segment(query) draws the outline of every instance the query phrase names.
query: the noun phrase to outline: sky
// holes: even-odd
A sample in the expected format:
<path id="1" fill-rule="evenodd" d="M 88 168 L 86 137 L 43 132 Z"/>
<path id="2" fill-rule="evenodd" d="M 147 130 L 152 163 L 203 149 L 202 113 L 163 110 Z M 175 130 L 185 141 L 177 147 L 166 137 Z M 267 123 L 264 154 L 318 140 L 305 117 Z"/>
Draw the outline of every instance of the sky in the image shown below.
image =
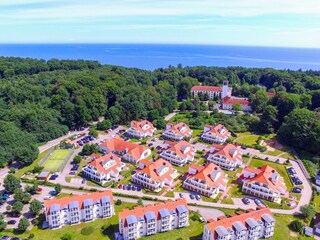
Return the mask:
<path id="1" fill-rule="evenodd" d="M 315 0 L 0 0 L 0 43 L 153 43 L 233 45 L 266 46 L 305 47 L 312 48 L 320 48 L 320 0 Z"/>

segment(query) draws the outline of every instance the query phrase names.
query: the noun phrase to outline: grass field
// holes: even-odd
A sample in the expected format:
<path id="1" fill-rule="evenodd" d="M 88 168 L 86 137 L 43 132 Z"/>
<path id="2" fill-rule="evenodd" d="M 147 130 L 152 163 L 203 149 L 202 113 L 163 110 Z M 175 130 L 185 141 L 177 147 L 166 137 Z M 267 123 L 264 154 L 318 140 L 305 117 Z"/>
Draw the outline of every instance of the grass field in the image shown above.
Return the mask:
<path id="1" fill-rule="evenodd" d="M 236 141 L 238 144 L 243 145 L 251 146 L 255 145 L 259 137 L 259 135 L 247 135 L 239 137 Z"/>
<path id="2" fill-rule="evenodd" d="M 54 150 L 50 156 L 48 158 L 43 164 L 44 170 L 51 171 L 49 172 L 53 172 L 57 171 L 60 166 L 63 162 L 64 158 L 70 153 L 70 150 L 62 149 L 57 149 L 59 150 Z"/>

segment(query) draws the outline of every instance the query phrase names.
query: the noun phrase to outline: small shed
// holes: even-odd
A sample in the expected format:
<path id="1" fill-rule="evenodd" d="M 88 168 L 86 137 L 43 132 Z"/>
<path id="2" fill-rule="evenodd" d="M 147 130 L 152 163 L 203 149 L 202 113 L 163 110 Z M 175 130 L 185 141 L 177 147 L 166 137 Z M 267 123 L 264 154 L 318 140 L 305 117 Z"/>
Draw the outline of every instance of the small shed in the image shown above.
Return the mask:
<path id="1" fill-rule="evenodd" d="M 304 234 L 309 237 L 311 237 L 313 234 L 313 228 L 305 226 L 304 229 Z"/>
<path id="2" fill-rule="evenodd" d="M 45 181 L 49 179 L 50 173 L 49 171 L 42 171 L 37 177 L 38 180 L 41 180 Z"/>

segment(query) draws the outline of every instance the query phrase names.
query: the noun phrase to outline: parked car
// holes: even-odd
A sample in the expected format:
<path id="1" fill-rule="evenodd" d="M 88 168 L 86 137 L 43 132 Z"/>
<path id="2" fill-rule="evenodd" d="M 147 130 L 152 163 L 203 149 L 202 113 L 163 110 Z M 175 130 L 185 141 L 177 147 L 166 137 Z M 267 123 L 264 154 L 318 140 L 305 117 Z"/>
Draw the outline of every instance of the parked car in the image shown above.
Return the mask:
<path id="1" fill-rule="evenodd" d="M 76 175 L 76 172 L 74 171 L 72 171 L 68 174 L 71 175 Z"/>
<path id="2" fill-rule="evenodd" d="M 82 184 L 85 184 L 86 183 L 86 179 L 82 179 Z"/>
<path id="3" fill-rule="evenodd" d="M 242 197 L 242 202 L 247 205 L 250 203 L 249 199 L 245 197 L 243 199 Z"/>
<path id="4" fill-rule="evenodd" d="M 292 190 L 293 193 L 301 193 L 302 191 L 302 189 L 297 187 L 294 187 Z"/>
<path id="5" fill-rule="evenodd" d="M 2 236 L 0 240 L 9 240 L 11 238 L 8 236 L 3 236 L 3 238 Z"/>
<path id="6" fill-rule="evenodd" d="M 127 185 L 123 185 L 123 190 L 127 190 Z"/>
<path id="7" fill-rule="evenodd" d="M 121 183 L 118 187 L 119 189 L 123 189 L 121 188 L 123 187 Z"/>
<path id="8" fill-rule="evenodd" d="M 19 240 L 19 238 L 18 237 L 14 237 L 9 240 Z"/>
<path id="9" fill-rule="evenodd" d="M 248 148 L 245 146 L 241 146 L 242 149 L 246 150 Z"/>
<path id="10" fill-rule="evenodd" d="M 57 194 L 58 193 L 54 190 L 53 190 L 48 193 L 52 196 L 56 196 Z"/>
<path id="11" fill-rule="evenodd" d="M 279 163 L 280 161 L 280 159 L 276 159 L 276 163 Z"/>
<path id="12" fill-rule="evenodd" d="M 141 191 L 143 189 L 139 186 L 137 186 L 137 191 Z"/>
<path id="13" fill-rule="evenodd" d="M 2 200 L 7 201 L 11 196 L 9 194 L 5 194 L 2 196 Z"/>
<path id="14" fill-rule="evenodd" d="M 43 189 L 42 188 L 38 188 L 38 192 L 42 192 Z"/>
<path id="15" fill-rule="evenodd" d="M 201 196 L 199 195 L 197 195 L 195 196 L 196 200 L 200 200 L 201 198 Z"/>
<path id="16" fill-rule="evenodd" d="M 154 144 L 151 143 L 149 143 L 148 146 L 150 147 Z"/>
<path id="17" fill-rule="evenodd" d="M 265 160 L 269 160 L 269 157 L 266 157 Z"/>
<path id="18" fill-rule="evenodd" d="M 185 198 L 184 197 L 183 193 L 179 193 L 179 197 L 181 198 Z"/>
<path id="19" fill-rule="evenodd" d="M 54 198 L 51 196 L 46 196 L 45 195 L 44 200 L 50 200 Z"/>
<path id="20" fill-rule="evenodd" d="M 263 204 L 260 199 L 256 198 L 254 200 L 257 206 L 259 206 L 263 205 Z"/>
<path id="21" fill-rule="evenodd" d="M 130 183 L 127 187 L 127 190 L 131 190 L 132 187 Z"/>
<path id="22" fill-rule="evenodd" d="M 13 225 L 16 224 L 17 221 L 15 220 L 10 220 L 7 222 L 9 225 Z"/>
<path id="23" fill-rule="evenodd" d="M 195 199 L 195 196 L 192 194 L 190 194 L 190 199 Z"/>

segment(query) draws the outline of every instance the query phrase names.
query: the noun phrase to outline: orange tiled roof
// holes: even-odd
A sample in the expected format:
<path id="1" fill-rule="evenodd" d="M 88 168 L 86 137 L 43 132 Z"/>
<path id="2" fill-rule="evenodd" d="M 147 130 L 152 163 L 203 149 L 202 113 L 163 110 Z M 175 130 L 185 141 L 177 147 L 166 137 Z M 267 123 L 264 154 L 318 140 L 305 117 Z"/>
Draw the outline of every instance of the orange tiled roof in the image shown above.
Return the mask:
<path id="1" fill-rule="evenodd" d="M 170 176 L 175 172 L 175 170 L 169 162 L 161 158 L 160 158 L 154 162 L 153 162 L 148 161 L 151 163 L 147 165 L 141 170 L 138 172 L 142 172 L 150 176 L 150 178 L 154 180 L 155 181 L 164 181 L 165 178 L 169 180 L 170 181 L 174 179 Z M 157 171 L 161 169 L 164 166 L 168 167 L 168 171 L 166 171 L 163 175 L 159 175 Z"/>
<path id="2" fill-rule="evenodd" d="M 171 123 L 167 123 L 167 127 L 169 124 L 170 128 L 170 129 L 167 130 L 171 131 L 169 130 L 176 132 L 176 134 L 184 136 L 191 136 L 192 132 L 188 125 L 186 123 L 182 122 L 175 124 Z M 184 126 L 187 129 L 183 132 L 181 131 Z"/>
<path id="3" fill-rule="evenodd" d="M 167 200 L 166 202 L 162 203 L 149 204 L 145 206 L 138 206 L 131 210 L 127 209 L 125 209 L 121 212 L 119 214 L 119 218 L 123 221 L 125 226 L 127 225 L 126 221 L 126 217 L 134 215 L 137 219 L 141 217 L 144 218 L 145 214 L 150 211 L 155 213 L 156 218 L 159 219 L 160 217 L 159 211 L 162 209 L 166 209 L 165 208 L 169 210 L 169 212 L 176 209 L 178 206 L 183 205 L 188 209 L 187 203 L 185 199 L 181 199 L 181 198 L 174 201 L 172 200 Z"/>
<path id="4" fill-rule="evenodd" d="M 216 154 L 224 156 L 230 161 L 243 161 L 242 156 L 239 150 L 237 150 L 236 146 L 232 144 L 228 144 L 224 146 L 216 144 L 212 144 L 212 147 L 216 148 L 218 150 L 216 150 L 211 154 L 216 155 Z M 236 154 L 233 156 L 234 152 Z"/>
<path id="5" fill-rule="evenodd" d="M 217 188 L 221 185 L 224 186 L 228 185 L 223 180 L 227 178 L 227 174 L 226 174 L 222 171 L 220 167 L 219 167 L 213 163 L 209 163 L 204 166 L 204 167 L 193 165 L 195 164 L 190 165 L 190 167 L 201 169 L 198 173 L 189 177 L 191 179 L 199 179 L 204 181 L 208 186 Z M 215 171 L 217 171 L 221 173 L 221 174 L 215 181 L 211 176 L 211 174 Z"/>
<path id="6" fill-rule="evenodd" d="M 274 190 L 278 190 L 278 188 L 286 189 L 286 187 L 283 179 L 275 169 L 267 165 L 264 165 L 259 168 L 255 168 L 245 167 L 244 170 L 247 171 L 253 172 L 256 176 L 252 178 L 244 179 L 247 180 L 249 182 L 257 182 L 261 183 L 266 184 L 272 189 Z M 274 183 L 271 179 L 272 174 L 273 174 L 276 173 L 279 175 L 279 180 L 275 182 Z"/>
<path id="7" fill-rule="evenodd" d="M 60 198 L 61 199 L 54 198 L 50 200 L 45 200 L 44 203 L 45 207 L 49 210 L 51 206 L 55 204 L 59 204 L 61 207 L 66 206 L 68 206 L 71 202 L 75 201 L 79 203 L 79 208 L 83 208 L 83 202 L 87 199 L 92 199 L 93 201 L 94 202 L 101 199 L 101 198 L 105 196 L 109 196 L 112 204 L 113 202 L 112 190 L 107 190 L 103 192 L 98 192 L 80 195 L 68 196 Z"/>
<path id="8" fill-rule="evenodd" d="M 189 143 L 185 141 L 181 141 L 179 142 L 174 144 L 173 146 L 166 150 L 167 151 L 171 151 L 175 152 L 178 156 L 182 157 L 193 156 L 194 154 L 194 146 Z M 184 148 L 186 148 L 188 147 L 191 149 L 185 153 L 184 152 Z"/>
<path id="9" fill-rule="evenodd" d="M 223 99 L 223 104 L 236 104 L 238 103 L 243 106 L 249 106 L 251 105 L 249 100 L 248 100 L 244 98 L 238 98 L 230 97 L 226 97 L 224 98 Z"/>
<path id="10" fill-rule="evenodd" d="M 110 152 L 109 154 L 105 155 L 94 160 L 89 163 L 88 165 L 90 165 L 94 167 L 101 173 L 103 172 L 107 174 L 111 172 L 112 170 L 115 174 L 116 173 L 119 171 L 117 170 L 121 165 L 121 161 L 118 156 Z M 107 161 L 113 161 L 114 159 L 115 162 L 116 163 L 112 166 L 108 168 L 104 168 L 103 166 L 106 162 Z"/>
<path id="11" fill-rule="evenodd" d="M 232 228 L 232 226 L 235 222 L 239 221 L 244 225 L 246 225 L 246 220 L 250 218 L 252 218 L 256 220 L 261 220 L 262 216 L 265 214 L 270 214 L 271 216 L 271 212 L 269 208 L 264 208 L 260 209 L 257 209 L 257 210 L 246 213 L 242 213 L 239 215 L 238 215 L 220 220 L 211 222 L 206 225 L 208 230 L 209 230 L 214 234 L 212 235 L 216 236 L 215 229 L 220 226 L 223 227 L 227 228 L 225 229 Z"/>
<path id="12" fill-rule="evenodd" d="M 210 128 L 210 130 L 206 132 L 206 133 L 210 132 L 215 134 L 216 135 L 220 137 L 230 137 L 231 133 L 221 124 L 219 124 L 215 126 L 207 125 L 206 124 L 205 128 Z M 226 130 L 224 131 L 226 132 L 222 133 L 222 129 Z"/>
<path id="13" fill-rule="evenodd" d="M 132 155 L 135 159 L 140 159 L 143 152 L 147 150 L 147 148 L 141 145 L 125 141 L 123 139 L 116 137 L 114 137 L 102 143 L 101 146 L 107 147 L 110 151 L 117 151 L 121 152 L 125 150 L 126 149 L 128 150 L 127 153 Z"/>
<path id="14" fill-rule="evenodd" d="M 267 95 L 270 97 L 274 97 L 276 94 L 277 93 L 271 92 L 267 92 Z"/>
<path id="15" fill-rule="evenodd" d="M 139 122 L 134 120 L 132 121 L 131 122 L 131 127 L 137 130 L 138 132 L 143 133 L 152 133 L 155 129 L 152 123 L 147 120 L 143 120 Z M 149 125 L 150 127 L 146 129 L 143 129 L 144 124 L 145 125 Z"/>
<path id="16" fill-rule="evenodd" d="M 193 85 L 192 90 L 197 91 L 209 91 L 220 92 L 222 91 L 222 87 L 218 86 L 194 86 Z"/>

